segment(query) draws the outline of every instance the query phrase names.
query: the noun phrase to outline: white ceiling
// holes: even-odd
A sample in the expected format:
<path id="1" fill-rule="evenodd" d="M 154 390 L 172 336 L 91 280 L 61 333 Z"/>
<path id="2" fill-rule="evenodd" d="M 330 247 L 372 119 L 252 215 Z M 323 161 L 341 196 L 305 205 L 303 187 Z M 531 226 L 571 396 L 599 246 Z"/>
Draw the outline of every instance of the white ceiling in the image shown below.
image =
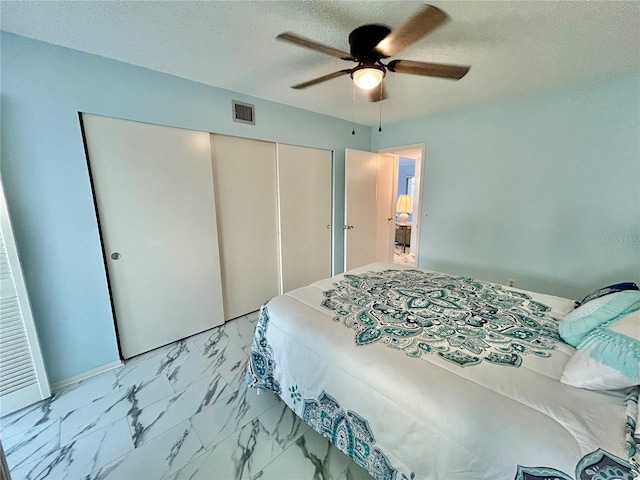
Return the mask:
<path id="1" fill-rule="evenodd" d="M 278 33 L 290 31 L 345 51 L 349 50 L 347 36 L 354 28 L 366 23 L 384 23 L 394 30 L 421 7 L 422 2 L 312 1 L 35 1 L 1 2 L 0 25 L 3 30 L 51 43 L 146 67 L 203 83 L 349 120 L 353 113 L 353 87 L 348 75 L 304 90 L 292 90 L 291 85 L 354 65 L 333 57 L 275 40 Z M 471 69 L 464 79 L 457 81 L 389 73 L 384 82 L 391 98 L 382 103 L 384 123 L 459 107 L 531 89 L 579 82 L 606 76 L 640 71 L 640 2 L 532 1 L 432 1 L 451 16 L 451 21 L 393 58 L 470 65 Z M 380 104 L 368 104 L 365 94 L 357 93 L 355 112 L 356 122 L 377 126 Z"/>

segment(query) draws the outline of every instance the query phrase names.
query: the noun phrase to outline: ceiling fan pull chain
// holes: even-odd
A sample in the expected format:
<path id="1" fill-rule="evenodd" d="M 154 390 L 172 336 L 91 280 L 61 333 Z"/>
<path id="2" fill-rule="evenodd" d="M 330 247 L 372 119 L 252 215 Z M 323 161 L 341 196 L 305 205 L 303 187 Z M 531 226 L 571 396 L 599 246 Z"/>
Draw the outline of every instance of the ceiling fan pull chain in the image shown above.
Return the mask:
<path id="1" fill-rule="evenodd" d="M 380 107 L 379 114 L 379 127 L 378 132 L 381 132 L 382 130 L 381 124 L 382 114 L 383 87 L 383 83 L 381 81 L 379 88 L 380 93 L 379 102 L 379 109 Z"/>
<path id="2" fill-rule="evenodd" d="M 353 91 L 352 110 L 352 135 L 355 135 L 355 101 L 356 95 L 355 86 L 355 82 L 353 85 Z"/>

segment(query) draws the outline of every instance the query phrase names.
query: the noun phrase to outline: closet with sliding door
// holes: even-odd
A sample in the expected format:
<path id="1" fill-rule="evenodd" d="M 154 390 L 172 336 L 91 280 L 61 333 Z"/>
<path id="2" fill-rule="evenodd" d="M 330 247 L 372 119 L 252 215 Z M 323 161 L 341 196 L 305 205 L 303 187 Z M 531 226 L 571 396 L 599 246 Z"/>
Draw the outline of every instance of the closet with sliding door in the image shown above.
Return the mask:
<path id="1" fill-rule="evenodd" d="M 331 275 L 332 254 L 331 245 L 331 223 L 332 207 L 331 196 L 332 188 L 331 151 L 281 144 L 277 144 L 277 160 L 279 200 L 279 218 L 281 245 L 281 292 L 287 292 Z"/>
<path id="2" fill-rule="evenodd" d="M 224 323 L 223 315 L 215 199 L 213 190 L 211 156 L 208 133 L 92 115 L 83 114 L 81 118 L 110 292 L 122 358 L 129 358 Z"/>
<path id="3" fill-rule="evenodd" d="M 81 120 L 115 319 L 122 356 L 128 358 L 207 329 L 256 310 L 274 296 L 331 275 L 332 151 L 323 150 L 82 114 Z"/>
<path id="4" fill-rule="evenodd" d="M 331 275 L 331 197 L 332 155 L 330 151 L 215 134 L 211 134 L 211 147 L 219 236 L 224 311 L 226 320 L 254 311 L 269 298 Z"/>
<path id="5" fill-rule="evenodd" d="M 272 143 L 223 135 L 211 134 L 211 144 L 214 188 L 216 197 L 223 292 L 224 318 L 228 320 L 256 310 L 263 302 L 279 293 L 279 274 L 278 215 L 276 168 L 276 145 Z"/>

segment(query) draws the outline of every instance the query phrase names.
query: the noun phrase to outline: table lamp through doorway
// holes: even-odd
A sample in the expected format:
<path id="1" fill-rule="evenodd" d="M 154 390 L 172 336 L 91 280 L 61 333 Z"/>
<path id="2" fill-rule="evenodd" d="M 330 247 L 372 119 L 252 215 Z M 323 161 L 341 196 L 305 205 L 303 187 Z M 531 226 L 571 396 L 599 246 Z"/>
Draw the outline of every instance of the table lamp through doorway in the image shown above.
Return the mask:
<path id="1" fill-rule="evenodd" d="M 407 214 L 412 213 L 412 199 L 410 195 L 403 194 L 398 197 L 396 208 L 396 212 L 399 213 L 399 225 L 406 225 L 409 215 Z"/>

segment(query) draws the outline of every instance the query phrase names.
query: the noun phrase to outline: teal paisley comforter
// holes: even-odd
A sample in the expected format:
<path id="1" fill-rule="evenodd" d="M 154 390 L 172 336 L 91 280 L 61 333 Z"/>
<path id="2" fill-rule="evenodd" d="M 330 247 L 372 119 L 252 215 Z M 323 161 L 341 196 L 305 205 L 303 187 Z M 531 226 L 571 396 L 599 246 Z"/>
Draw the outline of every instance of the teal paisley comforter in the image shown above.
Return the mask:
<path id="1" fill-rule="evenodd" d="M 633 392 L 588 392 L 563 385 L 557 380 L 574 349 L 560 340 L 556 323 L 574 307 L 571 300 L 512 289 L 473 279 L 382 264 L 374 264 L 274 298 L 262 308 L 256 330 L 247 377 L 248 385 L 274 391 L 304 420 L 378 479 L 523 479 L 633 479 L 637 474 L 630 458 L 634 448 Z"/>

